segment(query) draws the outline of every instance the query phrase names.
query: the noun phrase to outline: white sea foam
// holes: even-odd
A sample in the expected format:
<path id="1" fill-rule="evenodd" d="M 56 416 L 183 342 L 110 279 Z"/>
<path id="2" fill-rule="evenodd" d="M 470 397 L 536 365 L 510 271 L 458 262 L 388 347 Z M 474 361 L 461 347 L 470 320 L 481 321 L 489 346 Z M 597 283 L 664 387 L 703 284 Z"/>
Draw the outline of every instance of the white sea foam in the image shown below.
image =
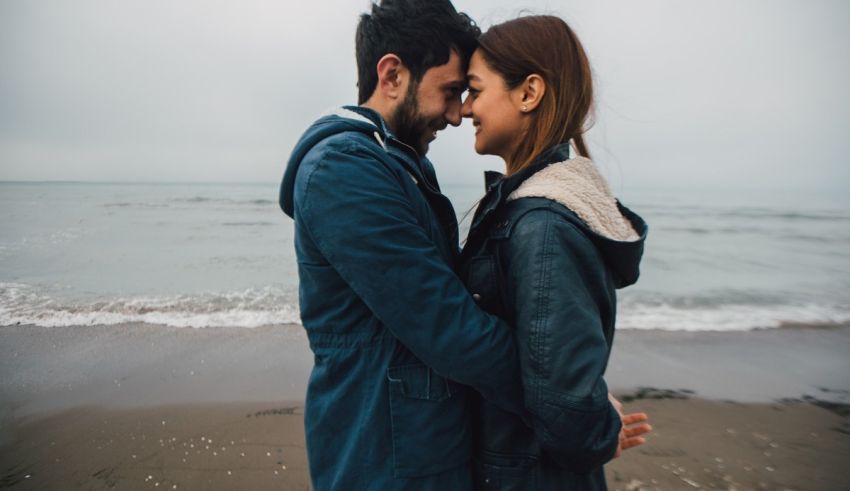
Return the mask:
<path id="1" fill-rule="evenodd" d="M 233 292 L 206 293 L 190 295 L 125 297 L 103 300 L 73 301 L 46 294 L 31 286 L 11 283 L 0 283 L 0 325 L 29 324 L 47 327 L 87 325 L 111 325 L 136 322 L 177 327 L 239 327 L 252 328 L 268 325 L 300 323 L 299 311 L 293 300 L 294 295 L 276 287 L 255 288 Z M 631 299 L 621 304 L 618 314 L 617 329 L 684 331 L 743 331 L 766 328 L 776 328 L 788 325 L 833 325 L 850 323 L 850 307 L 816 305 L 810 304 L 795 306 L 754 302 L 749 304 L 682 305 L 653 301 L 640 302 Z"/>
<path id="2" fill-rule="evenodd" d="M 789 325 L 834 325 L 850 323 L 850 308 L 809 304 L 796 306 L 790 305 L 749 305 L 745 304 L 705 306 L 684 308 L 668 305 L 631 303 L 621 307 L 618 313 L 617 329 L 684 331 L 744 331 L 767 328 L 777 328 Z"/>
<path id="3" fill-rule="evenodd" d="M 86 325 L 110 325 L 126 323 L 144 323 L 177 327 L 239 327 L 252 328 L 268 325 L 300 323 L 300 316 L 297 307 L 287 300 L 289 296 L 279 288 L 270 287 L 233 292 L 167 296 L 142 296 L 93 301 L 77 301 L 63 300 L 47 295 L 28 285 L 9 283 L 0 283 L 0 325 L 30 324 L 47 327 L 56 327 Z"/>

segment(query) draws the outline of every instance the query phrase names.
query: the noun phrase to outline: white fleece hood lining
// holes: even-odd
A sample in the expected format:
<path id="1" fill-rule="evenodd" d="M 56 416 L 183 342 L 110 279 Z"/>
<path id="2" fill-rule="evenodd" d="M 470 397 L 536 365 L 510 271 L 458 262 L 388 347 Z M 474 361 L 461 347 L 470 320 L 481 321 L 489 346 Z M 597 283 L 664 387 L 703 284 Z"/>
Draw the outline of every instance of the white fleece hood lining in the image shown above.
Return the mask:
<path id="1" fill-rule="evenodd" d="M 323 117 L 333 115 L 337 116 L 342 118 L 355 120 L 366 123 L 372 126 L 375 126 L 375 123 L 368 118 L 354 111 L 347 109 L 343 107 L 337 107 L 339 108 L 334 108 L 327 111 L 321 116 Z"/>
<path id="2" fill-rule="evenodd" d="M 592 161 L 584 157 L 577 157 L 572 159 L 552 164 L 539 171 L 525 181 L 512 193 L 507 197 L 508 201 L 529 197 L 540 197 L 550 199 L 563 205 L 572 211 L 595 232 L 610 239 L 626 242 L 633 242 L 640 239 L 630 222 L 619 211 L 616 200 L 605 181 Z"/>

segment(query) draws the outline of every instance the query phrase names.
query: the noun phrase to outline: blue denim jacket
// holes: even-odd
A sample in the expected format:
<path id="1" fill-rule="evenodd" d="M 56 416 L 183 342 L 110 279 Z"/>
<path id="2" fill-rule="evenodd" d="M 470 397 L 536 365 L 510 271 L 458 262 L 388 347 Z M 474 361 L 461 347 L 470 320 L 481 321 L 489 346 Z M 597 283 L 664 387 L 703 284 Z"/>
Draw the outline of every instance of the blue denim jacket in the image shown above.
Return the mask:
<path id="1" fill-rule="evenodd" d="M 453 270 L 458 254 L 457 221 L 451 204 L 440 192 L 431 164 L 393 136 L 377 113 L 361 107 L 346 107 L 315 122 L 296 145 L 283 178 L 280 199 L 284 212 L 294 218 L 301 316 L 315 358 L 306 396 L 305 424 L 310 472 L 315 490 L 463 490 L 472 488 L 470 411 L 468 406 L 471 388 L 506 411 L 523 411 L 518 357 L 510 329 L 499 319 L 481 311 Z"/>
<path id="2" fill-rule="evenodd" d="M 476 416 L 475 439 L 476 489 L 497 491 L 604 490 L 606 486 L 602 465 L 611 459 L 616 449 L 621 425 L 619 415 L 608 400 L 608 389 L 603 377 L 614 336 L 616 309 L 616 289 L 636 282 L 647 226 L 641 218 L 617 203 L 617 210 L 634 228 L 634 240 L 620 241 L 601 236 L 562 203 L 546 198 L 538 180 L 533 196 L 507 200 L 522 183 L 549 165 L 570 165 L 566 145 L 548 151 L 529 167 L 507 178 L 490 174 L 491 185 L 477 210 L 462 257 L 461 275 L 484 309 L 507 320 L 515 329 L 520 358 L 526 408 L 530 411 L 531 425 L 487 401 L 471 396 Z M 556 179 L 548 183 L 560 192 L 566 185 Z"/>

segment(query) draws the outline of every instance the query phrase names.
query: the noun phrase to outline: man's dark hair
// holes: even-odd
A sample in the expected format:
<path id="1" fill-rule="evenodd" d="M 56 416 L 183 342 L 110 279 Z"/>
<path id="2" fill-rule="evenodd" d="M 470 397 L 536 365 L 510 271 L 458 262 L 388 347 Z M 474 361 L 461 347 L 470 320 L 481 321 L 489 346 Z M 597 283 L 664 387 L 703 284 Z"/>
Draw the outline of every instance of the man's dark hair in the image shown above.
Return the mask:
<path id="1" fill-rule="evenodd" d="M 385 54 L 392 53 L 398 55 L 413 77 L 412 82 L 418 82 L 428 69 L 447 63 L 452 50 L 457 51 L 465 66 L 477 46 L 477 38 L 481 35 L 481 31 L 466 13 L 458 13 L 449 0 L 381 0 L 379 4 L 374 2 L 370 13 L 362 14 L 356 33 L 356 57 L 358 68 L 358 85 L 359 89 L 358 104 L 362 104 L 368 100 L 376 89 L 378 79 L 376 68 L 378 62 Z"/>

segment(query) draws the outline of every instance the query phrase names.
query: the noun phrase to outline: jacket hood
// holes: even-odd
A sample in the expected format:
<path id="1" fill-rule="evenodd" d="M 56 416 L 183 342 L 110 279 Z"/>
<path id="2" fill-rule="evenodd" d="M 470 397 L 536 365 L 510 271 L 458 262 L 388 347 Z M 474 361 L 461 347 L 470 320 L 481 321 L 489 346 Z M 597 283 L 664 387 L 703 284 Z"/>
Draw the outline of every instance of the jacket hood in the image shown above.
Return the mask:
<path id="1" fill-rule="evenodd" d="M 527 179 L 507 197 L 507 202 L 526 197 L 541 197 L 550 199 L 563 205 L 575 213 L 593 232 L 613 240 L 628 242 L 634 242 L 640 239 L 633 226 L 618 208 L 616 199 L 611 192 L 606 182 L 592 161 L 582 156 L 565 161 L 550 164 Z"/>
<path id="2" fill-rule="evenodd" d="M 507 201 L 522 198 L 543 198 L 565 207 L 564 216 L 576 225 L 595 246 L 612 272 L 617 289 L 636 283 L 639 275 L 639 268 L 648 228 L 643 219 L 617 201 L 591 161 L 585 158 L 571 158 L 570 144 L 560 144 L 541 154 L 531 165 L 509 176 L 493 171 L 484 172 L 487 192 L 476 212 L 470 228 L 469 240 L 475 238 L 493 222 L 498 208 Z M 528 209 L 538 206 L 530 203 Z"/>
<path id="3" fill-rule="evenodd" d="M 544 198 L 557 202 L 571 211 L 579 220 L 577 224 L 600 252 L 616 279 L 617 289 L 635 283 L 639 275 L 639 266 L 647 233 L 647 226 L 643 219 L 620 203 L 612 194 L 607 183 L 591 160 L 583 157 L 577 157 L 547 165 L 526 179 L 507 197 L 507 201 L 530 197 Z"/>
<path id="4" fill-rule="evenodd" d="M 364 133 L 377 140 L 380 145 L 386 148 L 386 140 L 389 133 L 383 120 L 377 113 L 370 109 L 354 106 L 346 106 L 328 112 L 312 124 L 304 133 L 296 144 L 290 156 L 282 181 L 280 190 L 279 201 L 281 208 L 288 216 L 293 217 L 294 211 L 294 195 L 295 179 L 302 160 L 312 148 L 325 139 L 339 133 L 355 131 Z"/>

